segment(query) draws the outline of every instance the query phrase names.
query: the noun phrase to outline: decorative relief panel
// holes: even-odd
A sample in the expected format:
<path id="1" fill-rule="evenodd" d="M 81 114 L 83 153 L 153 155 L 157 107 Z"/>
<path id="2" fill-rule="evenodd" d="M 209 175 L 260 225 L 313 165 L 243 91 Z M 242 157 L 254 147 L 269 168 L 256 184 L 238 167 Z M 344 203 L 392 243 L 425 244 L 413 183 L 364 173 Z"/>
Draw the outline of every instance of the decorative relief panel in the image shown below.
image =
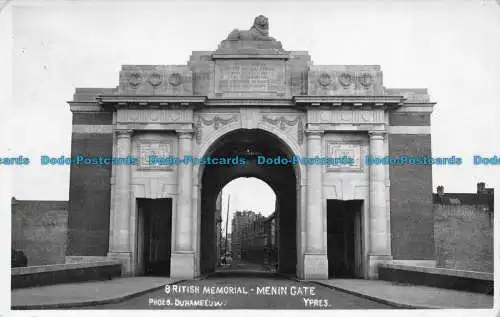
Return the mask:
<path id="1" fill-rule="evenodd" d="M 200 114 L 197 119 L 194 127 L 195 133 L 195 138 L 198 144 L 201 143 L 204 127 L 213 127 L 213 130 L 217 130 L 221 127 L 227 125 L 231 123 L 238 122 L 238 114 L 234 114 L 230 116 L 226 115 L 223 116 L 217 115 Z"/>
<path id="2" fill-rule="evenodd" d="M 309 72 L 309 76 L 308 95 L 321 95 L 325 96 L 338 95 L 383 95 L 382 74 L 378 66 L 354 66 L 312 66 Z"/>
<path id="3" fill-rule="evenodd" d="M 254 96 L 257 94 L 261 96 L 285 96 L 285 62 L 280 60 L 238 60 L 236 61 L 217 61 L 215 69 L 215 92 L 217 96 L 246 96 L 244 95 Z"/>
<path id="4" fill-rule="evenodd" d="M 351 143 L 331 142 L 327 142 L 326 149 L 327 157 L 332 157 L 339 158 L 344 156 L 352 158 L 355 162 L 351 165 L 327 165 L 327 171 L 353 172 L 363 172 L 363 164 L 361 155 L 362 151 L 362 147 L 360 143 Z"/>
<path id="5" fill-rule="evenodd" d="M 137 143 L 137 153 L 139 164 L 137 169 L 144 170 L 172 170 L 174 166 L 170 165 L 159 165 L 151 164 L 150 159 L 149 161 L 150 156 L 163 157 L 173 156 L 174 153 L 173 148 L 173 144 L 170 142 L 160 141 L 146 140 L 142 140 Z"/>
<path id="6" fill-rule="evenodd" d="M 192 77 L 192 73 L 187 66 L 173 65 L 165 66 L 125 65 L 120 73 L 120 79 L 119 94 L 148 94 L 152 95 L 159 94 L 182 95 L 192 95 L 193 82 Z"/>
<path id="7" fill-rule="evenodd" d="M 301 116 L 298 116 L 291 120 L 287 119 L 283 116 L 281 116 L 273 118 L 265 114 L 262 118 L 263 121 L 270 124 L 280 128 L 281 130 L 285 130 L 288 126 L 297 126 L 297 139 L 299 144 L 302 144 L 304 139 L 304 125 L 303 120 Z"/>
<path id="8" fill-rule="evenodd" d="M 117 122 L 122 123 L 175 123 L 192 122 L 192 111 L 180 110 L 154 109 L 146 109 L 142 110 L 138 109 L 119 109 L 117 112 Z"/>

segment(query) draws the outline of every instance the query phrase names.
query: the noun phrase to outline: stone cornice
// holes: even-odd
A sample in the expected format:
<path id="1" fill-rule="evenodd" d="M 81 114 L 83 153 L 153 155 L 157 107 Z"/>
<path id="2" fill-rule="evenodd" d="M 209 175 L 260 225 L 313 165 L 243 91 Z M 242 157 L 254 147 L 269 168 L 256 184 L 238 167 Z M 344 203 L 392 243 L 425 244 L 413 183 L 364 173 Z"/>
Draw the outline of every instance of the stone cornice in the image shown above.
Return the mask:
<path id="1" fill-rule="evenodd" d="M 96 98 L 99 104 L 105 107 L 109 106 L 117 108 L 140 108 L 149 106 L 166 107 L 171 107 L 175 106 L 186 107 L 201 105 L 205 104 L 207 98 L 204 96 L 173 96 L 151 95 L 101 95 Z"/>
<path id="2" fill-rule="evenodd" d="M 251 98 L 247 97 L 245 98 L 212 98 L 207 100 L 206 105 L 207 107 L 215 106 L 220 107 L 229 106 L 234 107 L 243 106 L 247 106 L 284 107 L 291 107 L 295 106 L 293 99 L 287 98 Z"/>
<path id="3" fill-rule="evenodd" d="M 260 60 L 264 59 L 268 59 L 277 60 L 275 59 L 288 60 L 289 58 L 289 54 L 284 53 L 274 54 L 264 54 L 260 53 L 260 54 L 256 53 L 254 54 L 246 53 L 248 54 L 224 53 L 215 53 L 211 56 L 213 60 L 222 59 L 234 59 L 238 60 L 247 59 L 256 59 Z"/>
<path id="4" fill-rule="evenodd" d="M 85 102 L 79 101 L 68 101 L 67 103 L 69 104 L 71 113 L 72 112 L 96 112 L 103 111 L 102 106 L 97 103 L 97 101 L 83 101 Z"/>
<path id="5" fill-rule="evenodd" d="M 431 113 L 433 112 L 434 106 L 437 104 L 434 102 L 425 103 L 417 102 L 411 102 L 405 101 L 404 105 L 398 108 L 395 112 L 414 112 Z"/>
<path id="6" fill-rule="evenodd" d="M 394 109 L 405 105 L 405 98 L 401 96 L 295 96 L 291 98 L 209 98 L 205 96 L 198 96 L 132 95 L 101 95 L 96 98 L 98 105 L 104 108 L 110 107 L 119 108 L 143 108 L 151 106 L 163 108 L 181 107 L 243 107 L 247 106 L 252 107 L 307 107 L 305 108 L 342 107 L 356 108 L 367 107 L 385 109 Z"/>
<path id="7" fill-rule="evenodd" d="M 404 105 L 405 98 L 401 96 L 295 96 L 293 99 L 295 104 L 310 108 L 329 107 L 345 107 L 360 108 L 366 106 L 384 109 L 394 109 Z"/>

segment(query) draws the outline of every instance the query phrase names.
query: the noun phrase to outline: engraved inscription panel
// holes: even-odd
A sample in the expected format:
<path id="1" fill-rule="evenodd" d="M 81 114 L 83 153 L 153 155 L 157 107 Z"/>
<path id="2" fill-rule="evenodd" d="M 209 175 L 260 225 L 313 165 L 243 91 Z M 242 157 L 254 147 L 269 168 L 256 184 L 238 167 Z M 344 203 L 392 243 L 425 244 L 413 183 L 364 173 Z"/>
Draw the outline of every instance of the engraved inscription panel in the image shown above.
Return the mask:
<path id="1" fill-rule="evenodd" d="M 138 169 L 145 170 L 172 170 L 172 165 L 165 165 L 151 164 L 150 160 L 150 156 L 163 157 L 173 156 L 173 144 L 169 142 L 159 141 L 141 141 L 137 146 L 138 160 L 139 162 Z"/>
<path id="2" fill-rule="evenodd" d="M 281 61 L 261 61 L 245 60 L 243 61 L 221 61 L 216 64 L 216 93 L 229 96 L 234 95 L 238 95 L 252 93 L 261 93 L 271 95 L 284 95 L 285 89 L 285 64 Z"/>
<path id="3" fill-rule="evenodd" d="M 327 156 L 332 157 L 339 158 L 345 156 L 352 158 L 354 162 L 352 165 L 327 165 L 327 171 L 348 171 L 361 172 L 363 168 L 361 153 L 361 144 L 356 144 L 336 143 L 332 142 L 327 144 Z"/>

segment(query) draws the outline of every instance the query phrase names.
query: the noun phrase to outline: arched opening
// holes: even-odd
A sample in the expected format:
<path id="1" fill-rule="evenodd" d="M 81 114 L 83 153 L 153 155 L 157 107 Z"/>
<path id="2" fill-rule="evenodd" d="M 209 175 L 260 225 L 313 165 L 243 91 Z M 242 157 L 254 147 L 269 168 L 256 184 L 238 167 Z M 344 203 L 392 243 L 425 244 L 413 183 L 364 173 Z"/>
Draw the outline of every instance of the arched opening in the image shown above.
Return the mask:
<path id="1" fill-rule="evenodd" d="M 231 181 L 224 186 L 217 196 L 216 207 L 215 211 L 216 215 L 217 253 L 218 257 L 216 269 L 225 272 L 235 270 L 250 270 L 274 272 L 277 264 L 276 195 L 274 191 L 266 182 L 254 177 L 241 177 Z"/>
<path id="2" fill-rule="evenodd" d="M 233 180 L 242 177 L 253 177 L 261 180 L 270 186 L 276 195 L 275 211 L 274 212 L 276 237 L 275 238 L 275 270 L 280 273 L 295 274 L 297 262 L 297 178 L 296 166 L 276 164 L 263 164 L 259 161 L 259 157 L 275 158 L 280 157 L 292 158 L 293 153 L 281 140 L 271 133 L 261 130 L 245 130 L 241 129 L 227 133 L 216 141 L 205 155 L 214 158 L 233 158 L 238 157 L 243 164 L 228 164 L 206 165 L 200 171 L 201 175 L 200 236 L 200 274 L 206 274 L 215 272 L 218 264 L 217 243 L 217 217 L 218 213 L 217 198 L 223 187 Z"/>

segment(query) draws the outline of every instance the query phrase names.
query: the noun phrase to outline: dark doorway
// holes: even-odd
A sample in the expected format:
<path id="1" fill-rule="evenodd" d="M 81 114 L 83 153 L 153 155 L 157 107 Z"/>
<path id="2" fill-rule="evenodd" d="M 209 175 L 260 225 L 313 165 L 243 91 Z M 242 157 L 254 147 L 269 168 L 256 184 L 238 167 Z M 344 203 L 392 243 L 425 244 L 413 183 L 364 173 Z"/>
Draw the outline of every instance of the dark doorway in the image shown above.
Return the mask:
<path id="1" fill-rule="evenodd" d="M 138 253 L 142 258 L 139 260 L 142 265 L 142 270 L 145 275 L 165 276 L 170 276 L 171 241 L 172 229 L 172 199 L 167 198 L 163 199 L 138 199 L 139 218 Z"/>
<path id="2" fill-rule="evenodd" d="M 329 277 L 338 278 L 353 278 L 362 276 L 361 262 L 362 254 L 362 239 L 361 220 L 362 200 L 356 200 L 346 201 L 338 200 L 327 200 L 327 233 L 328 238 L 327 242 L 328 252 Z"/>

